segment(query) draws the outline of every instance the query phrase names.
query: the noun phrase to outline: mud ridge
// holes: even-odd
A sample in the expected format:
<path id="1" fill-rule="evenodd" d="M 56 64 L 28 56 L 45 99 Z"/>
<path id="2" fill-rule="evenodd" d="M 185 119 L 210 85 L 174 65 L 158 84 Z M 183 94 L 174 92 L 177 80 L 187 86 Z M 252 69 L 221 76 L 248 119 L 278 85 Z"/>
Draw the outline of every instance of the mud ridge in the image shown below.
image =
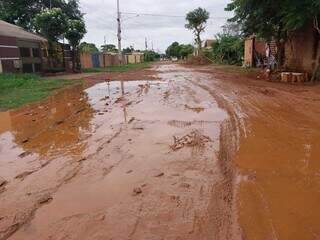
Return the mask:
<path id="1" fill-rule="evenodd" d="M 235 198 L 237 189 L 236 180 L 237 173 L 234 168 L 232 162 L 239 147 L 240 136 L 245 132 L 244 126 L 241 123 L 240 118 L 234 110 L 230 103 L 221 95 L 220 95 L 207 86 L 197 83 L 199 82 L 190 81 L 195 85 L 203 89 L 212 95 L 217 102 L 219 107 L 225 110 L 229 114 L 229 119 L 224 121 L 221 127 L 219 156 L 218 154 L 219 164 L 219 168 L 222 175 L 221 181 L 213 187 L 211 204 L 208 209 L 211 214 L 210 215 L 212 219 L 214 236 L 219 240 L 227 240 L 242 239 L 240 227 L 238 223 L 236 208 L 236 200 Z"/>

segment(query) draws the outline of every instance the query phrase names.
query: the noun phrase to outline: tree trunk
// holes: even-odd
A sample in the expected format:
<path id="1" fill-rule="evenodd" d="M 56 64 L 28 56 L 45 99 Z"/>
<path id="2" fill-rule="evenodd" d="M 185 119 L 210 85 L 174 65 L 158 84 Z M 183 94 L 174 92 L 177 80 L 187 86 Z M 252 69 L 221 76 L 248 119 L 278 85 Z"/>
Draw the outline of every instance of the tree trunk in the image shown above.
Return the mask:
<path id="1" fill-rule="evenodd" d="M 197 40 L 196 40 L 198 45 L 198 49 L 199 55 L 202 55 L 202 44 L 200 34 L 202 33 L 198 32 L 197 35 Z"/>
<path id="2" fill-rule="evenodd" d="M 74 46 L 72 46 L 72 69 L 75 74 L 76 71 L 76 47 Z"/>

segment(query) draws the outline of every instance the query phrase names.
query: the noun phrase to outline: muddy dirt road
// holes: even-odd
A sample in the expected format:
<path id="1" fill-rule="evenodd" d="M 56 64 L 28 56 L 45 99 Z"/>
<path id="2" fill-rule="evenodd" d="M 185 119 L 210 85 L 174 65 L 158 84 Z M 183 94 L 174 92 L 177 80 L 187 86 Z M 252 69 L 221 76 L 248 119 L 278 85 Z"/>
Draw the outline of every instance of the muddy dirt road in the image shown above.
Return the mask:
<path id="1" fill-rule="evenodd" d="M 320 154 L 320 90 L 319 86 L 291 86 L 252 80 L 235 73 L 214 66 L 193 68 L 169 65 L 154 65 L 151 77 L 144 70 L 123 78 L 119 75 L 109 80 L 111 76 L 95 76 L 95 84 L 85 84 L 60 91 L 46 100 L 7 112 L 0 112 L 0 240 L 8 239 L 13 240 L 38 239 L 50 240 L 163 239 L 320 239 L 320 164 L 319 160 Z"/>

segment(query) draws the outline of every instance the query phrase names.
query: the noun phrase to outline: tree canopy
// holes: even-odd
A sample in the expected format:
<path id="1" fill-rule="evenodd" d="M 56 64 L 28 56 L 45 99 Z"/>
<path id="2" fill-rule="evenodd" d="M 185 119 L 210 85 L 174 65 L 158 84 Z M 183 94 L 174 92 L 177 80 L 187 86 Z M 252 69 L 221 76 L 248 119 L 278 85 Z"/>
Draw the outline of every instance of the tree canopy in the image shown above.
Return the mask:
<path id="1" fill-rule="evenodd" d="M 234 11 L 235 15 L 229 21 L 241 23 L 243 27 L 243 31 L 245 35 L 257 34 L 257 35 L 266 39 L 273 37 L 278 39 L 285 38 L 287 31 L 295 30 L 302 27 L 307 23 L 313 21 L 315 27 L 319 29 L 318 20 L 320 16 L 320 0 L 267 0 L 263 1 L 249 0 L 233 0 L 228 5 L 226 9 L 228 11 Z"/>
<path id="2" fill-rule="evenodd" d="M 69 41 L 70 45 L 74 47 L 79 45 L 81 40 L 84 36 L 86 32 L 86 30 L 84 22 L 81 20 L 73 19 L 69 19 L 67 22 L 67 29 L 66 31 L 65 38 Z"/>
<path id="3" fill-rule="evenodd" d="M 235 15 L 228 21 L 241 23 L 243 34 L 247 36 L 255 34 L 256 35 L 267 40 L 275 39 L 278 49 L 277 58 L 279 66 L 282 66 L 284 62 L 285 52 L 285 44 L 288 39 L 288 33 L 301 28 L 308 23 L 313 23 L 314 27 L 320 32 L 319 24 L 320 12 L 320 0 L 266 0 L 262 1 L 250 0 L 232 0 L 225 9 L 228 11 L 233 11 Z"/>
<path id="4" fill-rule="evenodd" d="M 198 46 L 199 50 L 201 50 L 202 44 L 201 37 L 201 33 L 204 32 L 206 25 L 207 22 L 210 16 L 210 14 L 206 9 L 200 8 L 198 8 L 188 13 L 186 17 L 187 23 L 185 26 L 186 28 L 191 30 L 194 32 L 196 39 L 195 39 Z"/>
<path id="5" fill-rule="evenodd" d="M 160 58 L 160 54 L 154 51 L 150 50 L 146 50 L 145 52 L 144 50 L 144 60 L 148 62 L 153 61 L 159 60 Z"/>
<path id="6" fill-rule="evenodd" d="M 118 51 L 115 45 L 113 44 L 106 44 L 101 46 L 101 50 L 104 52 L 116 52 Z"/>
<path id="7" fill-rule="evenodd" d="M 14 24 L 18 25 L 26 29 L 35 30 L 34 22 L 33 20 L 36 16 L 36 15 L 41 13 L 52 8 L 60 8 L 65 15 L 72 19 L 79 19 L 79 20 L 83 18 L 83 14 L 80 10 L 79 4 L 79 0 L 44 0 L 0 0 L 0 19 L 8 22 Z"/>
<path id="8" fill-rule="evenodd" d="M 43 11 L 43 12 L 36 15 L 33 22 L 35 29 L 48 39 L 50 41 L 57 41 L 66 33 L 67 29 L 68 20 L 66 16 L 62 11 L 60 8 L 54 8 L 52 9 Z"/>
<path id="9" fill-rule="evenodd" d="M 193 53 L 194 49 L 194 47 L 190 44 L 179 44 L 178 42 L 174 42 L 167 48 L 166 53 L 166 55 L 169 57 L 177 57 L 178 59 L 187 57 L 189 55 Z"/>
<path id="10" fill-rule="evenodd" d="M 79 48 L 81 52 L 92 53 L 99 52 L 99 50 L 94 43 L 92 43 L 82 42 L 79 47 Z"/>

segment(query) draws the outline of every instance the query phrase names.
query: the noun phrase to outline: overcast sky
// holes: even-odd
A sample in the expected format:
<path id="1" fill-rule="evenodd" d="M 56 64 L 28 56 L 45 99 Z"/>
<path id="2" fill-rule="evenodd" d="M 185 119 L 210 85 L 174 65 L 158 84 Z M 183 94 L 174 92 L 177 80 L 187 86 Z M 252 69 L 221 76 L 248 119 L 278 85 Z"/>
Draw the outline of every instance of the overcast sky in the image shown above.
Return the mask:
<path id="1" fill-rule="evenodd" d="M 123 47 L 134 46 L 135 49 L 145 49 L 145 38 L 148 39 L 149 48 L 151 48 L 153 42 L 154 49 L 163 52 L 172 42 L 177 41 L 181 43 L 193 43 L 194 38 L 191 32 L 184 28 L 185 22 L 185 18 L 180 16 L 185 16 L 187 12 L 199 7 L 206 8 L 210 13 L 211 18 L 208 22 L 206 31 L 203 35 L 203 39 L 212 38 L 221 30 L 221 26 L 225 24 L 227 17 L 231 16 L 231 12 L 224 12 L 225 5 L 231 0 L 120 0 L 120 5 L 123 21 L 122 29 L 123 41 Z M 106 37 L 106 42 L 117 45 L 116 0 L 80 0 L 82 9 L 85 14 L 85 19 L 88 32 L 85 37 L 84 41 L 95 43 L 99 48 L 104 42 L 104 37 Z M 176 16 L 178 17 L 150 16 L 146 16 L 142 15 L 138 16 L 124 13 L 142 13 Z"/>

